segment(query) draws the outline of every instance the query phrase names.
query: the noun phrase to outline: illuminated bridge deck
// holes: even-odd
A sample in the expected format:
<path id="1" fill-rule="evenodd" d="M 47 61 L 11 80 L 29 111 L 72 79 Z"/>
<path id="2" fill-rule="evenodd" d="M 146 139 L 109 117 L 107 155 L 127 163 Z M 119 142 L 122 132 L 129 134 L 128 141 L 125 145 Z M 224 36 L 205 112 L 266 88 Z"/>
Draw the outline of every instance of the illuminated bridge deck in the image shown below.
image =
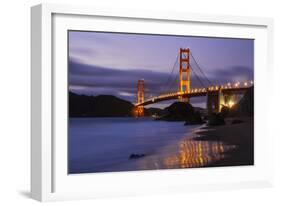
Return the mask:
<path id="1" fill-rule="evenodd" d="M 216 93 L 219 91 L 219 87 L 210 87 L 212 88 L 207 88 L 191 89 L 189 93 L 185 92 L 177 92 L 164 94 L 154 97 L 147 99 L 140 103 L 134 105 L 136 106 L 144 106 L 167 100 L 178 99 L 179 97 L 188 98 L 206 96 L 208 92 L 209 93 Z M 246 91 L 248 90 L 249 86 L 247 85 L 248 86 L 237 87 L 233 87 L 229 86 L 221 87 L 221 92 L 224 94 L 242 94 Z"/>

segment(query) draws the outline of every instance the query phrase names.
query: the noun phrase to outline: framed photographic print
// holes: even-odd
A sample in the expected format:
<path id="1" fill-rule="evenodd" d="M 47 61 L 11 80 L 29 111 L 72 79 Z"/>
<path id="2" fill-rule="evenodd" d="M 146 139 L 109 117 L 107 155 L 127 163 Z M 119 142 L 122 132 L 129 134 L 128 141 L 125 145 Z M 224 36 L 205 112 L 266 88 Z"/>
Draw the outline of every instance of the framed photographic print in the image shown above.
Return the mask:
<path id="1" fill-rule="evenodd" d="M 262 18 L 201 15 L 178 13 L 162 13 L 142 11 L 127 11 L 47 4 L 32 7 L 32 20 L 32 148 L 31 155 L 32 169 L 31 193 L 33 198 L 42 201 L 101 197 L 139 194 L 183 192 L 219 189 L 272 186 L 272 135 L 269 131 L 267 110 L 273 102 L 263 97 L 264 93 L 270 93 L 272 69 L 272 19 Z"/>

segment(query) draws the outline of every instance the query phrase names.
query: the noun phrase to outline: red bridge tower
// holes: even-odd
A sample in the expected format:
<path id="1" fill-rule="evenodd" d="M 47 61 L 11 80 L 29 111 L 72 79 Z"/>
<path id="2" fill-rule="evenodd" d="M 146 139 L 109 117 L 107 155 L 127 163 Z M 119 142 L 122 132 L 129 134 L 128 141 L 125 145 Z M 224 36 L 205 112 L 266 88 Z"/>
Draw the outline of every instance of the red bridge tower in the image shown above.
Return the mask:
<path id="1" fill-rule="evenodd" d="M 142 80 L 138 80 L 138 84 L 137 99 L 137 104 L 143 103 L 144 101 L 144 79 L 140 79 Z M 135 116 L 140 117 L 144 116 L 144 106 L 137 106 L 135 109 Z"/>
<path id="2" fill-rule="evenodd" d="M 185 49 L 180 48 L 180 58 L 179 65 L 180 63 L 179 76 L 179 92 L 184 93 L 189 93 L 190 91 L 190 50 L 189 48 Z M 181 96 L 179 97 L 181 101 L 189 101 L 186 97 L 185 99 Z"/>

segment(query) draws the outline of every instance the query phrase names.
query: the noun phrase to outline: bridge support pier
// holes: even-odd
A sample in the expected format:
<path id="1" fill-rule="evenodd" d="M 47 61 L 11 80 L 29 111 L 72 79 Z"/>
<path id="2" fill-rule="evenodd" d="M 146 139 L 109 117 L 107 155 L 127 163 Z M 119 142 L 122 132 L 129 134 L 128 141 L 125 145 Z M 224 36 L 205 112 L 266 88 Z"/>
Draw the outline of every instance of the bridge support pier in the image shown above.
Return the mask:
<path id="1" fill-rule="evenodd" d="M 189 98 L 186 97 L 184 98 L 181 96 L 178 98 L 180 102 L 189 102 Z"/>
<path id="2" fill-rule="evenodd" d="M 143 117 L 144 115 L 144 106 L 135 106 L 133 110 L 133 113 L 134 117 Z"/>
<path id="3" fill-rule="evenodd" d="M 221 89 L 220 87 L 219 90 L 213 91 L 208 91 L 207 94 L 207 108 L 208 114 L 217 113 L 219 113 L 224 105 L 230 108 L 235 104 L 237 95 L 233 94 L 224 94 Z"/>
<path id="4" fill-rule="evenodd" d="M 237 101 L 237 96 L 234 94 L 224 94 L 223 99 L 224 100 L 223 105 L 224 105 L 230 108 L 234 105 L 235 102 L 237 102 L 236 99 Z"/>
<path id="5" fill-rule="evenodd" d="M 221 90 L 221 88 L 220 88 L 216 91 L 207 91 L 207 108 L 208 114 L 217 113 L 219 113 L 221 110 L 222 105 L 224 102 L 224 98 L 223 94 Z"/>

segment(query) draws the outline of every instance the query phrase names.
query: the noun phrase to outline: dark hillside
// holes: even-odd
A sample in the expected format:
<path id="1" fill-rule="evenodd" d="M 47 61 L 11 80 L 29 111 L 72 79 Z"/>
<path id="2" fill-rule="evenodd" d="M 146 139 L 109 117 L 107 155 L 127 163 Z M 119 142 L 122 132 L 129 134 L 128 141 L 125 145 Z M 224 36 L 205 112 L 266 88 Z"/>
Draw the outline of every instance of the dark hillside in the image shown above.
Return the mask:
<path id="1" fill-rule="evenodd" d="M 129 102 L 116 97 L 111 95 L 88 96 L 84 95 L 80 95 L 70 92 L 69 95 L 69 116 L 72 117 L 125 117 L 132 116 L 131 112 L 133 107 L 133 106 L 134 105 Z"/>

